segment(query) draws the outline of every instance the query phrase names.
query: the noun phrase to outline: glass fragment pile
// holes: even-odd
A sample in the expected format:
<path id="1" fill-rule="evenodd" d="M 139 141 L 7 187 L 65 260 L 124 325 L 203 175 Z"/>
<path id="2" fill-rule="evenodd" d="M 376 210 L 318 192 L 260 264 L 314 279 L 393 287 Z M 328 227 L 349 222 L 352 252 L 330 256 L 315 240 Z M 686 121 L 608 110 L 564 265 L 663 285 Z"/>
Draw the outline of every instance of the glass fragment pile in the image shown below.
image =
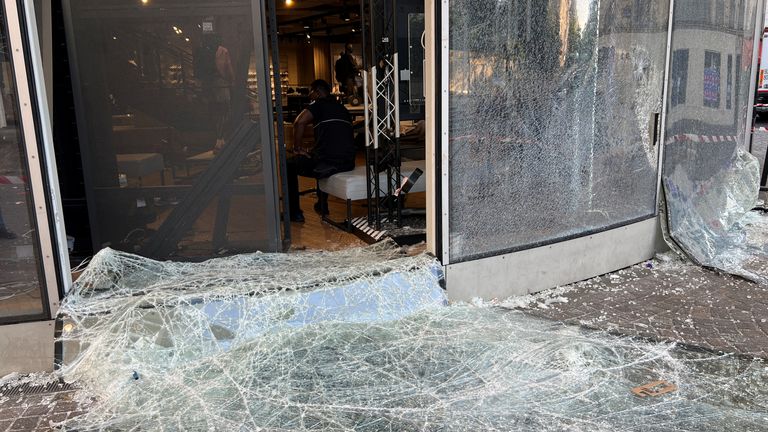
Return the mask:
<path id="1" fill-rule="evenodd" d="M 763 284 L 768 284 L 768 271 L 762 263 L 768 262 L 768 246 L 765 236 L 768 225 L 766 218 L 750 211 L 757 206 L 760 180 L 759 164 L 756 158 L 732 144 L 732 153 L 718 169 L 703 176 L 701 167 L 675 154 L 684 143 L 676 143 L 670 147 L 669 158 L 663 179 L 664 183 L 667 213 L 666 226 L 673 242 L 671 246 L 678 248 L 696 264 L 721 270 Z"/>
<path id="2" fill-rule="evenodd" d="M 98 253 L 63 303 L 65 364 L 60 373 L 67 380 L 76 381 L 94 401 L 85 415 L 66 422 L 65 429 L 138 431 L 169 430 L 465 431 L 470 430 L 591 431 L 642 430 L 647 431 L 758 430 L 768 423 L 768 398 L 764 384 L 768 378 L 764 363 L 680 353 L 670 345 L 645 343 L 538 320 L 505 308 L 467 304 L 449 305 L 440 284 L 440 268 L 430 256 L 404 257 L 389 245 L 329 253 L 253 254 L 211 260 L 197 264 L 154 261 L 110 250 Z M 663 396 L 640 398 L 631 389 L 662 378 L 679 388 Z"/>

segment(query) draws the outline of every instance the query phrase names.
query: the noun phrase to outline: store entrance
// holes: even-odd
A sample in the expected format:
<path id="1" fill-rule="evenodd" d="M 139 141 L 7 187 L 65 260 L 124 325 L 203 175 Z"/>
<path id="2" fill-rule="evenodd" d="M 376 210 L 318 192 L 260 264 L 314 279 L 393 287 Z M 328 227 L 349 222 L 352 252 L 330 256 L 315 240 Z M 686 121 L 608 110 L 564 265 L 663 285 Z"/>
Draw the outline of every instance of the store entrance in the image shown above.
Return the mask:
<path id="1" fill-rule="evenodd" d="M 331 90 L 327 98 L 343 106 L 350 118 L 355 155 L 353 171 L 348 166 L 333 176 L 303 172 L 298 177 L 298 198 L 287 215 L 291 222 L 284 229 L 293 249 L 340 249 L 393 238 L 400 243 L 423 243 L 426 238 L 426 178 L 416 179 L 411 193 L 401 195 L 395 205 L 400 207 L 400 212 L 376 214 L 374 208 L 391 208 L 395 189 L 387 189 L 385 182 L 391 178 L 405 179 L 413 175 L 425 160 L 423 64 L 424 4 L 416 1 L 401 3 L 394 9 L 394 3 L 374 2 L 350 2 L 343 0 L 313 0 L 298 2 L 287 1 L 275 3 L 275 24 L 269 35 L 279 43 L 273 43 L 271 67 L 275 112 L 282 110 L 282 122 L 276 121 L 276 138 L 282 135 L 288 170 L 282 170 L 283 198 L 288 201 L 294 166 L 319 147 L 339 141 L 336 136 L 327 143 L 317 135 L 323 127 L 316 121 L 302 128 L 302 115 L 316 97 L 311 83 L 326 82 Z M 387 101 L 397 101 L 398 110 L 392 109 L 389 131 L 376 130 L 374 119 L 374 104 L 380 119 L 382 109 L 387 110 Z M 371 43 L 385 38 L 378 36 L 388 26 L 397 36 L 392 44 Z M 380 85 L 386 71 L 396 69 L 394 84 L 386 88 Z M 378 197 L 374 190 L 374 171 L 381 171 Z M 386 173 L 387 168 L 396 165 L 400 168 L 398 174 Z M 386 148 L 382 131 L 390 139 Z M 378 93 L 373 86 L 378 82 L 380 86 Z M 398 60 L 396 68 L 392 63 L 396 56 Z M 374 164 L 387 158 L 386 163 Z"/>
<path id="2" fill-rule="evenodd" d="M 108 247 L 149 257 L 198 260 L 237 253 L 294 249 L 337 249 L 379 241 L 407 227 L 412 241 L 425 238 L 426 172 L 407 195 L 399 195 L 397 219 L 384 211 L 369 219 L 373 208 L 392 207 L 394 190 L 424 162 L 424 3 L 418 1 L 387 3 L 389 14 L 374 13 L 382 2 L 331 0 L 240 2 L 212 0 L 188 5 L 169 0 L 141 2 L 80 0 L 63 2 L 60 17 L 65 31 L 78 141 L 66 140 L 67 169 L 82 177 L 77 203 L 87 203 L 88 229 L 73 229 L 75 251 L 84 257 Z M 314 209 L 323 180 L 299 176 L 299 206 L 304 212 L 304 222 L 291 222 L 289 213 L 282 214 L 288 204 L 286 161 L 315 145 L 313 124 L 296 140 L 294 123 L 310 101 L 310 84 L 320 78 L 329 84 L 331 96 L 350 113 L 355 151 L 355 175 L 341 179 L 342 189 L 329 191 L 327 214 L 319 215 Z M 379 162 L 373 169 L 383 179 L 378 195 L 371 193 L 371 159 Z M 375 129 L 371 121 L 374 109 L 392 114 Z M 392 82 L 374 91 L 374 82 L 381 82 L 384 73 L 391 73 Z M 348 74 L 338 74 L 337 65 L 342 58 L 349 60 Z M 398 56 L 398 66 L 373 68 Z M 397 150 L 382 144 L 385 136 L 398 142 Z M 68 226 L 80 226 L 69 211 Z M 392 34 L 386 38 L 373 36 L 385 29 Z M 369 118 L 366 123 L 366 94 Z"/>

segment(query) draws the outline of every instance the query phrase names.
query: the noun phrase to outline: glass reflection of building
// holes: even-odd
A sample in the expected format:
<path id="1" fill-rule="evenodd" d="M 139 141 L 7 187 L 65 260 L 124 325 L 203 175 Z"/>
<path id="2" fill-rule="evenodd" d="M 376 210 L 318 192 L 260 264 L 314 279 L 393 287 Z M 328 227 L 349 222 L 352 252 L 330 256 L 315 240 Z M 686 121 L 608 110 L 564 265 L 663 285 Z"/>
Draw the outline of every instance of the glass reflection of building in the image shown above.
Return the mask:
<path id="1" fill-rule="evenodd" d="M 755 25 L 754 20 L 758 3 L 754 0 L 703 1 L 699 0 L 676 0 L 675 5 L 675 22 L 673 26 L 666 135 L 665 171 L 672 173 L 676 166 L 685 165 L 686 176 L 693 181 L 711 179 L 714 173 L 728 166 L 735 156 L 736 147 L 743 142 L 748 131 L 748 107 L 753 55 Z"/>
<path id="2" fill-rule="evenodd" d="M 754 24 L 747 21 L 752 14 L 746 9 L 754 6 L 754 2 L 743 0 L 722 1 L 702 0 L 676 0 L 675 25 L 673 31 L 670 76 L 669 81 L 669 102 L 668 133 L 672 138 L 676 135 L 693 132 L 703 136 L 728 136 L 743 141 L 744 125 L 746 121 L 746 106 L 750 84 L 749 72 L 751 68 Z"/>
<path id="3" fill-rule="evenodd" d="M 458 259 L 481 256 L 506 249 L 524 248 L 593 231 L 599 231 L 653 216 L 655 212 L 657 161 L 653 127 L 660 115 L 668 22 L 668 2 L 632 2 L 551 0 L 546 2 L 515 0 L 466 4 L 458 0 L 451 3 L 451 117 L 451 212 L 452 249 Z M 498 219 L 497 224 L 477 222 Z M 516 206 L 520 202 L 530 202 L 534 205 Z"/>

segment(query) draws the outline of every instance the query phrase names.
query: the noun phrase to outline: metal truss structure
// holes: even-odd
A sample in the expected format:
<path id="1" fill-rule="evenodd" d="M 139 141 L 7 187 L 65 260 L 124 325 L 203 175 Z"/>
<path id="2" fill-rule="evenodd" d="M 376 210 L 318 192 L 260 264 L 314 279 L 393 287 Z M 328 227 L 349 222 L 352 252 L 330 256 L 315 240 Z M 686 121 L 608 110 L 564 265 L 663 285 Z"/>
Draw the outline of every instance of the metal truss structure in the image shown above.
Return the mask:
<path id="1" fill-rule="evenodd" d="M 397 193 L 401 180 L 400 166 L 401 162 L 399 141 L 400 135 L 399 119 L 398 60 L 396 38 L 396 0 L 362 0 L 361 10 L 365 13 L 367 3 L 369 15 L 362 18 L 368 18 L 371 55 L 369 59 L 370 63 L 363 72 L 364 84 L 366 139 L 366 163 L 368 210 L 368 223 L 378 230 L 385 216 L 388 221 L 401 225 L 401 203 Z M 384 183 L 380 176 L 386 172 Z"/>

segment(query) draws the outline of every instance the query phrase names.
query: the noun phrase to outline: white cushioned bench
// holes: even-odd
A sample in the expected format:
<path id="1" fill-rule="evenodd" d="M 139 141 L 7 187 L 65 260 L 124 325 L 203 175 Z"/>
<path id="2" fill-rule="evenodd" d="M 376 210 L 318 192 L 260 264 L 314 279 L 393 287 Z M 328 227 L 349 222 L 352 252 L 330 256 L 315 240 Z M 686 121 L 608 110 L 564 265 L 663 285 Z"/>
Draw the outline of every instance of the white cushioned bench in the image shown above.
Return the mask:
<path id="1" fill-rule="evenodd" d="M 367 198 L 367 190 L 366 165 L 357 166 L 354 170 L 338 173 L 327 178 L 319 180 L 319 187 L 321 191 L 345 200 L 361 200 Z M 417 168 L 425 171 L 425 160 L 418 161 L 409 161 L 401 163 L 401 175 L 408 176 Z M 410 193 L 426 191 L 425 182 L 422 175 L 411 188 Z M 384 171 L 378 175 L 382 185 L 387 183 L 386 171 Z"/>
<path id="2" fill-rule="evenodd" d="M 140 187 L 142 182 L 142 177 L 158 172 L 161 173 L 161 182 L 164 186 L 164 177 L 163 172 L 165 168 L 163 156 L 159 153 L 136 153 L 134 154 L 117 154 L 116 159 L 119 171 L 129 177 L 134 177 L 138 179 Z"/>
<path id="3" fill-rule="evenodd" d="M 318 186 L 321 191 L 347 201 L 347 229 L 349 230 L 351 218 L 351 201 L 367 199 L 367 186 L 366 165 L 358 166 L 353 170 L 335 174 L 327 178 L 319 180 Z M 425 172 L 425 161 L 423 160 L 401 162 L 401 176 L 409 176 L 414 170 L 418 168 Z M 426 192 L 426 182 L 423 174 L 411 188 L 409 193 Z M 386 170 L 379 174 L 379 180 L 381 185 L 386 185 L 387 179 Z"/>

